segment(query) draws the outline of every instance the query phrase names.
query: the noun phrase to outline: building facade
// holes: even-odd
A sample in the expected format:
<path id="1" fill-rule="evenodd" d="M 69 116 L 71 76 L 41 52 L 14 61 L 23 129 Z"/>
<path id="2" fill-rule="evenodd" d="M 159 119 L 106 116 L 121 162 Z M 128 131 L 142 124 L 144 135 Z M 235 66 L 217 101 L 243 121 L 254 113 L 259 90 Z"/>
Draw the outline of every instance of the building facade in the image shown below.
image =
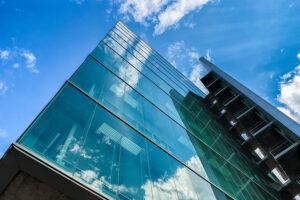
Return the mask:
<path id="1" fill-rule="evenodd" d="M 0 173 L 3 177 L 0 181 L 0 199 L 142 199 L 203 199 L 213 200 L 234 199 L 249 200 L 294 198 L 294 196 L 283 196 L 281 191 L 284 186 L 273 176 L 267 173 L 251 159 L 247 153 L 231 134 L 230 130 L 222 121 L 210 104 L 211 95 L 207 96 L 180 73 L 160 55 L 131 31 L 123 23 L 118 22 L 85 60 L 17 141 L 7 152 L 0 162 Z M 27 188 L 24 193 L 18 192 L 20 188 Z"/>
<path id="2" fill-rule="evenodd" d="M 273 186 L 281 195 L 285 199 L 300 199 L 300 126 L 294 121 L 279 111 L 274 107 L 238 82 L 213 64 L 208 61 L 204 58 L 200 58 L 201 62 L 210 72 L 201 80 L 209 91 L 209 95 L 205 96 L 205 100 L 210 109 L 218 118 L 220 123 L 228 129 L 230 134 L 242 148 L 242 150 L 249 159 L 266 174 L 271 177 L 279 183 L 279 185 Z"/>

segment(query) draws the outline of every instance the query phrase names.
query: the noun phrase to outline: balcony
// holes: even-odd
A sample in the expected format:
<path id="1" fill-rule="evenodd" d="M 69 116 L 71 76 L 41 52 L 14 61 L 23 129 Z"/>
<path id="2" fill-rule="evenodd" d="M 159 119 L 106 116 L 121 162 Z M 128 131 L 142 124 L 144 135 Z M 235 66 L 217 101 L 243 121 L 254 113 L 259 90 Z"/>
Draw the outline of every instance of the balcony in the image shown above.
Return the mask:
<path id="1" fill-rule="evenodd" d="M 294 148 L 299 144 L 298 142 L 291 144 L 290 141 L 286 141 L 284 142 L 283 142 L 275 147 L 275 148 L 270 151 L 270 154 L 276 159 L 280 158 L 282 156 L 290 150 Z"/>

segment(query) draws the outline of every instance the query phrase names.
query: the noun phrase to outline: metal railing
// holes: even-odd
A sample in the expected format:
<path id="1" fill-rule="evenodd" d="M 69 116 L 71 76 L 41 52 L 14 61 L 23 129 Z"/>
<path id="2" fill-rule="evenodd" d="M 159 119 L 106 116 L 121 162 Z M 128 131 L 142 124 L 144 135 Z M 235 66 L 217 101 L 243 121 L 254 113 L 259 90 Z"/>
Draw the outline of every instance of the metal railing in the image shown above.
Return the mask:
<path id="1" fill-rule="evenodd" d="M 286 149 L 290 146 L 290 142 L 289 141 L 285 141 L 281 143 L 274 147 L 270 152 L 270 154 L 274 157 Z"/>
<path id="2" fill-rule="evenodd" d="M 250 134 L 253 134 L 262 128 L 266 125 L 268 124 L 264 121 L 261 121 L 257 123 L 249 128 L 248 131 Z"/>

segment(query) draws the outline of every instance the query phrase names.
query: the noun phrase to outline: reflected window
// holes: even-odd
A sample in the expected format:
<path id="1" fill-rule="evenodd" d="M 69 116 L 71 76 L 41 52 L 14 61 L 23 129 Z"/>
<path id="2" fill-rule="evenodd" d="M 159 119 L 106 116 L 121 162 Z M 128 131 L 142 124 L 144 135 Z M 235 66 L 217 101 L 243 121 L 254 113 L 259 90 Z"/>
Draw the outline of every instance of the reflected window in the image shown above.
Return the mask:
<path id="1" fill-rule="evenodd" d="M 254 149 L 254 153 L 262 160 L 266 157 L 265 153 L 262 151 L 264 150 L 262 150 L 258 147 Z"/>
<path id="2" fill-rule="evenodd" d="M 284 185 L 290 181 L 290 180 L 283 170 L 281 169 L 279 168 L 281 167 L 275 167 L 275 168 L 271 170 L 271 173 L 279 180 L 282 185 Z"/>
<path id="3" fill-rule="evenodd" d="M 244 141 L 248 141 L 249 140 L 249 136 L 247 132 L 245 131 L 244 130 L 241 134 L 242 139 L 244 139 Z"/>

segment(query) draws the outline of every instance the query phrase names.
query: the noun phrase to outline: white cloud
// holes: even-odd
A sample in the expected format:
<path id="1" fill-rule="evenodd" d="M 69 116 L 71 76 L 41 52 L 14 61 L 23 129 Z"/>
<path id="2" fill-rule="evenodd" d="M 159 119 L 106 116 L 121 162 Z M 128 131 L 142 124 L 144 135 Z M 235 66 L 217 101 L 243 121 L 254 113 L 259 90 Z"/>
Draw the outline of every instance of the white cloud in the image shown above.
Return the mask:
<path id="1" fill-rule="evenodd" d="M 137 59 L 135 57 L 139 57 L 137 51 L 134 51 L 132 55 L 130 54 L 126 54 L 127 60 L 130 64 L 126 63 L 122 64 L 117 73 L 121 79 L 125 80 L 126 83 L 132 87 L 127 86 L 124 82 L 119 82 L 113 85 L 112 85 L 110 89 L 118 96 L 120 97 L 129 93 L 133 90 L 131 89 L 136 87 L 139 81 L 141 74 L 140 72 L 143 70 L 143 64 L 148 58 L 150 54 L 146 54 L 143 58 Z M 124 46 L 124 48 L 118 48 L 118 52 L 121 56 L 125 56 L 126 52 L 126 49 L 129 47 L 130 43 L 127 43 L 128 46 Z M 141 46 L 142 44 L 143 43 L 139 42 L 135 45 L 137 46 Z M 131 67 L 132 64 L 135 68 Z"/>
<path id="2" fill-rule="evenodd" d="M 91 170 L 84 170 L 83 172 L 82 170 L 81 177 L 81 178 L 85 180 L 86 182 L 90 182 L 97 178 L 97 175 L 95 171 Z"/>
<path id="3" fill-rule="evenodd" d="M 186 15 L 192 11 L 197 9 L 201 9 L 204 5 L 210 2 L 212 0 L 177 0 L 169 6 L 162 12 L 158 15 L 158 19 L 159 23 L 155 26 L 155 34 L 160 34 L 170 27 L 176 24 Z"/>
<path id="4" fill-rule="evenodd" d="M 190 59 L 194 60 L 198 62 L 198 60 L 200 57 L 200 55 L 195 48 L 193 48 L 187 52 L 190 58 Z"/>
<path id="5" fill-rule="evenodd" d="M 209 93 L 205 86 L 204 85 L 201 81 L 200 79 L 205 75 L 206 71 L 206 69 L 200 64 L 195 66 L 194 66 L 191 73 L 190 72 L 189 78 L 198 88 L 206 94 L 208 94 Z"/>
<path id="6" fill-rule="evenodd" d="M 147 20 L 148 20 L 152 21 L 154 16 L 153 15 L 161 11 L 161 9 L 170 1 L 168 0 L 122 0 L 120 1 L 121 5 L 119 9 L 119 13 L 124 14 L 131 14 L 136 22 L 143 23 Z"/>
<path id="7" fill-rule="evenodd" d="M 17 69 L 18 67 L 19 69 L 20 64 L 18 63 L 14 63 L 13 66 L 13 68 Z"/>
<path id="8" fill-rule="evenodd" d="M 277 107 L 278 111 L 279 110 L 286 115 L 298 123 L 300 123 L 300 116 L 291 111 L 289 108 L 285 107 Z"/>
<path id="9" fill-rule="evenodd" d="M 196 23 L 192 22 L 185 22 L 184 25 L 185 26 L 192 29 L 196 26 Z"/>
<path id="10" fill-rule="evenodd" d="M 111 178 L 104 175 L 101 176 L 101 170 L 94 168 L 96 169 L 88 169 L 80 171 L 74 173 L 74 177 L 78 179 L 80 181 L 89 186 L 89 187 L 97 192 L 103 192 L 103 190 L 107 190 L 107 188 L 109 188 L 113 191 L 117 193 L 117 192 L 121 192 L 123 193 L 125 192 L 134 194 L 138 192 L 137 188 L 131 187 L 129 187 L 129 188 L 124 185 L 119 185 L 113 184 L 109 181 L 107 181 Z M 114 167 L 116 167 L 116 165 L 111 166 Z"/>
<path id="11" fill-rule="evenodd" d="M 185 167 L 181 167 L 180 164 L 174 172 L 168 171 L 162 174 L 154 180 L 147 179 L 140 187 L 128 187 L 128 185 L 119 185 L 113 184 L 109 181 L 111 177 L 107 174 L 101 173 L 101 169 L 95 168 L 84 169 L 84 170 L 75 172 L 74 177 L 88 186 L 97 192 L 103 192 L 104 188 L 109 188 L 114 192 L 126 193 L 130 193 L 137 196 L 140 188 L 144 190 L 144 199 L 148 200 L 153 199 L 176 199 L 180 196 L 180 199 L 185 199 L 196 200 L 199 196 L 207 200 L 216 200 L 216 197 L 212 188 L 212 186 Z M 186 163 L 190 166 L 195 166 L 199 168 L 199 165 L 206 179 L 209 177 L 205 176 L 205 171 L 200 160 L 196 157 L 193 157 Z M 117 167 L 117 165 L 113 165 L 112 167 Z"/>
<path id="12" fill-rule="evenodd" d="M 205 58 L 209 61 L 211 62 L 212 60 L 211 55 L 211 51 L 209 48 L 206 52 Z"/>
<path id="13" fill-rule="evenodd" d="M 24 57 L 26 62 L 26 66 L 29 70 L 30 71 L 34 73 L 38 73 L 39 72 L 36 68 L 36 57 L 31 51 L 27 50 L 22 50 L 20 55 Z"/>
<path id="14" fill-rule="evenodd" d="M 2 95 L 6 93 L 8 89 L 8 87 L 4 81 L 0 81 L 0 95 Z"/>
<path id="15" fill-rule="evenodd" d="M 81 146 L 77 143 L 74 143 L 72 147 L 71 147 L 69 151 L 74 154 L 78 154 L 82 157 L 87 159 L 91 159 L 92 157 L 89 155 L 88 154 L 86 150 L 80 147 Z"/>
<path id="16" fill-rule="evenodd" d="M 297 55 L 297 57 L 300 61 L 300 51 Z"/>
<path id="17" fill-rule="evenodd" d="M 80 151 L 80 147 L 79 144 L 76 143 L 71 147 L 70 152 L 74 153 L 78 153 Z"/>
<path id="18" fill-rule="evenodd" d="M 178 27 L 178 23 L 181 19 L 192 11 L 201 9 L 204 5 L 214 0 L 120 0 L 115 2 L 120 6 L 118 12 L 124 15 L 127 20 L 131 14 L 135 22 L 141 23 L 145 25 L 149 23 L 155 25 L 154 30 L 154 34 L 158 35 L 162 33 L 171 27 L 175 28 Z M 192 28 L 195 26 L 195 23 L 191 21 L 183 24 L 187 27 Z"/>
<path id="19" fill-rule="evenodd" d="M 198 199 L 199 196 L 201 199 L 210 200 L 216 200 L 215 194 L 214 194 L 213 190 L 210 185 L 203 180 L 198 177 L 194 178 L 198 175 L 193 174 L 190 170 L 185 167 L 178 167 L 173 174 L 165 174 L 161 177 L 154 181 L 148 180 L 142 187 L 145 191 L 145 199 L 177 199 L 177 194 L 180 199 L 190 199 L 188 200 Z M 197 158 L 193 157 L 187 162 L 191 166 L 202 166 L 201 161 Z"/>
<path id="20" fill-rule="evenodd" d="M 278 109 L 299 123 L 300 123 L 300 66 L 299 64 L 294 70 L 283 75 L 279 84 L 280 93 L 277 97 L 277 99 L 283 106 L 278 107 Z"/>
<path id="21" fill-rule="evenodd" d="M 9 58 L 10 52 L 9 50 L 0 50 L 0 59 L 5 60 L 7 60 Z"/>
<path id="22" fill-rule="evenodd" d="M 114 193 L 132 194 L 134 196 L 140 196 L 143 192 L 139 193 L 140 189 L 144 190 L 144 193 L 143 199 L 178 199 L 178 197 L 181 199 L 187 199 L 191 200 L 200 198 L 207 200 L 216 200 L 217 198 L 214 193 L 212 186 L 192 172 L 187 168 L 180 165 L 173 171 L 170 170 L 160 174 L 155 175 L 160 177 L 152 178 L 152 180 L 148 179 L 140 185 L 135 185 L 131 187 L 121 184 L 122 185 L 112 184 L 111 181 L 111 174 L 109 174 L 96 167 L 92 167 L 90 164 L 89 168 L 81 170 L 76 171 L 73 175 L 76 179 L 85 184 L 95 191 L 98 192 L 104 192 L 108 188 Z M 204 178 L 208 179 L 204 168 L 199 158 L 195 157 L 191 157 L 191 159 L 186 163 L 190 166 L 201 167 L 201 175 L 203 171 Z M 119 166 L 115 164 L 112 167 L 114 172 Z"/>
<path id="23" fill-rule="evenodd" d="M 208 91 L 200 80 L 207 72 L 206 68 L 203 67 L 199 61 L 199 59 L 201 56 L 199 52 L 193 47 L 190 48 L 186 47 L 185 42 L 183 41 L 179 41 L 172 43 L 167 49 L 167 57 L 170 63 L 179 70 L 187 77 L 202 91 L 206 94 L 208 94 Z M 206 52 L 206 58 L 210 60 L 211 60 L 210 52 L 212 51 L 208 50 Z M 185 65 L 183 69 L 180 65 Z"/>
<path id="24" fill-rule="evenodd" d="M 167 49 L 167 57 L 170 62 L 173 66 L 177 68 L 177 64 L 176 60 L 180 60 L 185 58 L 186 57 L 185 46 L 185 42 L 183 41 L 178 41 L 169 45 Z"/>
<path id="25" fill-rule="evenodd" d="M 4 63 L 7 65 L 9 65 L 16 69 L 20 67 L 20 66 L 24 66 L 28 69 L 27 70 L 33 73 L 37 73 L 39 72 L 36 66 L 37 59 L 33 52 L 29 51 L 31 50 L 16 47 L 15 48 L 3 50 L 0 50 L 0 59 L 5 60 L 10 60 Z"/>
<path id="26" fill-rule="evenodd" d="M 169 61 L 174 67 L 179 68 L 178 64 L 188 64 L 191 66 L 198 64 L 199 64 L 199 59 L 201 56 L 201 55 L 197 50 L 196 48 L 192 47 L 187 47 L 184 41 L 178 41 L 169 45 L 167 49 L 167 54 L 166 56 Z M 211 60 L 211 55 L 210 57 L 211 51 L 209 50 L 206 51 L 206 55 L 205 57 L 210 60 Z M 185 62 L 188 61 L 188 63 Z"/>
<path id="27" fill-rule="evenodd" d="M 6 131 L 7 130 L 1 129 L 0 130 L 0 138 L 6 138 L 8 135 Z"/>
<path id="28" fill-rule="evenodd" d="M 78 5 L 80 5 L 86 1 L 84 0 L 69 0 L 72 2 Z"/>

